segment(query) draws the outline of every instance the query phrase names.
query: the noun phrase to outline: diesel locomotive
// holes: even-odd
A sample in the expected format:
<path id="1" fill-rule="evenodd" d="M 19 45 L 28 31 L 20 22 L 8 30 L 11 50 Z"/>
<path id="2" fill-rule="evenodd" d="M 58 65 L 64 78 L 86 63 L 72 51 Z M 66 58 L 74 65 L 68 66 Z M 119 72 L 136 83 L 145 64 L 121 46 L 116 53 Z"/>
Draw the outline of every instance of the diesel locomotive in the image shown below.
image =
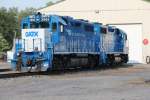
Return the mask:
<path id="1" fill-rule="evenodd" d="M 39 13 L 37 14 L 28 16 L 22 19 L 21 24 L 21 39 L 17 39 L 15 43 L 15 51 L 13 57 L 11 61 L 11 67 L 13 70 L 25 72 L 43 71 L 52 70 L 57 70 L 73 68 L 80 67 L 93 67 L 103 65 L 122 64 L 128 62 L 128 52 L 127 37 L 126 33 L 122 30 L 113 26 L 105 25 L 95 22 L 89 22 L 88 20 L 80 19 L 75 19 L 71 17 L 67 16 L 50 15 L 46 15 Z"/>

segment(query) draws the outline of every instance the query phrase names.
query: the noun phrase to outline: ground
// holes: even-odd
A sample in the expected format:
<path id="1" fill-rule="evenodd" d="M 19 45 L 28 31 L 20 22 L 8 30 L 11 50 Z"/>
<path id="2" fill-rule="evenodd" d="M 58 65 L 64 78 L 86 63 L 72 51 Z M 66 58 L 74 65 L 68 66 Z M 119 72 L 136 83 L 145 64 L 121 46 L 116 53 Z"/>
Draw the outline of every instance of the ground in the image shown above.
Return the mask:
<path id="1" fill-rule="evenodd" d="M 1 62 L 0 67 L 0 100 L 150 100 L 150 66 L 148 65 L 143 65 L 139 64 L 133 65 L 124 65 L 124 66 L 120 68 L 108 69 L 104 69 L 75 71 L 69 71 L 62 73 L 56 73 L 54 72 L 49 74 L 47 73 L 28 73 L 30 74 L 24 73 L 20 74 L 9 70 L 9 65 Z"/>

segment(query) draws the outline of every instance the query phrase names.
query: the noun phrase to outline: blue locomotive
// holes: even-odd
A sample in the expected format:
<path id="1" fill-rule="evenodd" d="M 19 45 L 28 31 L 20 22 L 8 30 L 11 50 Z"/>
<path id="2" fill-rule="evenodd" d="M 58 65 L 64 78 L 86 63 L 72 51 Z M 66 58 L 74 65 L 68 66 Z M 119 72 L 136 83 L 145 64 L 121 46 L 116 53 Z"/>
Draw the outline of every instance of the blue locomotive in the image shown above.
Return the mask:
<path id="1" fill-rule="evenodd" d="M 115 27 L 111 26 L 103 25 L 100 23 L 93 23 L 86 20 L 80 19 L 74 19 L 68 16 L 48 15 L 43 15 L 39 13 L 38 14 L 29 16 L 23 19 L 21 23 L 21 40 L 17 41 L 15 45 L 16 49 L 14 53 L 14 56 L 11 62 L 11 66 L 13 70 L 29 72 L 36 71 L 56 70 L 80 67 L 93 67 L 107 64 L 107 65 L 127 63 L 128 61 L 128 54 L 127 39 L 127 35 L 121 30 Z"/>

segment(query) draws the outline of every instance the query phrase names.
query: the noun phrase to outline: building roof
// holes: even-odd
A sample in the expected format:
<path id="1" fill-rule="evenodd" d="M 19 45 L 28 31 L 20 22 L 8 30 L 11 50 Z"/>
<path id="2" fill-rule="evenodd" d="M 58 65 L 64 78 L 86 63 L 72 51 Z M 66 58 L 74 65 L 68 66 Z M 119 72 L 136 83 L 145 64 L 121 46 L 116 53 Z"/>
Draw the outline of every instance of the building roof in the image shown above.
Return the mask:
<path id="1" fill-rule="evenodd" d="M 45 8 L 39 10 L 39 11 L 44 13 L 53 12 L 59 12 L 63 11 L 65 12 L 70 11 L 74 12 L 83 11 L 88 12 L 92 11 L 96 11 L 101 10 L 101 11 L 105 10 L 103 11 L 112 10 L 150 10 L 150 3 L 146 2 L 142 0 L 66 0 L 64 1 L 59 3 Z"/>

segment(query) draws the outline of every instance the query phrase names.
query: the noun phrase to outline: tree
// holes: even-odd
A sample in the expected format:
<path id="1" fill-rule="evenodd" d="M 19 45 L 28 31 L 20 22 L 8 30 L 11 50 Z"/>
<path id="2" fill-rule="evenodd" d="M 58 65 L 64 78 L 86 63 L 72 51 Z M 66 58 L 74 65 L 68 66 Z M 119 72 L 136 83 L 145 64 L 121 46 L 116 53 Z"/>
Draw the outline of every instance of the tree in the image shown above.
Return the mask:
<path id="1" fill-rule="evenodd" d="M 20 37 L 21 33 L 20 28 L 20 23 L 22 18 L 35 13 L 36 9 L 32 8 L 26 8 L 26 9 L 19 12 L 17 8 L 11 8 L 8 10 L 5 8 L 0 8 L 0 52 L 11 49 L 13 45 L 13 41 L 15 34 L 18 37 Z"/>
<path id="2" fill-rule="evenodd" d="M 3 37 L 8 43 L 9 45 L 9 49 L 11 49 L 14 36 L 14 33 L 16 32 L 14 32 L 16 29 L 17 22 L 16 17 L 17 9 L 16 8 L 12 8 L 8 10 L 4 8 L 1 8 L 0 11 L 0 20 L 1 18 L 0 25 L 0 33 Z"/>
<path id="3" fill-rule="evenodd" d="M 21 21 L 23 18 L 36 13 L 36 9 L 34 8 L 27 8 L 24 10 L 22 10 L 18 13 L 17 18 L 18 25 L 17 26 L 18 31 L 17 32 L 16 36 L 19 37 L 20 37 L 21 33 L 21 29 L 20 31 L 21 27 L 20 28 L 21 24 Z"/>
<path id="4" fill-rule="evenodd" d="M 46 3 L 46 7 L 49 6 L 51 6 L 55 4 L 56 3 L 49 1 L 51 2 Z"/>
<path id="5" fill-rule="evenodd" d="M 55 2 L 49 1 L 51 2 L 46 3 L 46 7 L 51 6 L 55 4 L 59 3 L 63 1 L 66 1 L 64 0 L 59 0 Z"/>
<path id="6" fill-rule="evenodd" d="M 10 49 L 9 46 L 8 42 L 7 41 L 2 35 L 0 32 L 0 52 L 2 52 L 6 51 Z"/>
<path id="7" fill-rule="evenodd" d="M 35 14 L 36 13 L 36 9 L 34 8 L 26 8 L 25 10 L 21 10 L 18 15 L 18 17 L 22 18 L 27 16 L 30 15 Z"/>
<path id="8" fill-rule="evenodd" d="M 143 0 L 149 2 L 150 2 L 150 0 Z"/>

